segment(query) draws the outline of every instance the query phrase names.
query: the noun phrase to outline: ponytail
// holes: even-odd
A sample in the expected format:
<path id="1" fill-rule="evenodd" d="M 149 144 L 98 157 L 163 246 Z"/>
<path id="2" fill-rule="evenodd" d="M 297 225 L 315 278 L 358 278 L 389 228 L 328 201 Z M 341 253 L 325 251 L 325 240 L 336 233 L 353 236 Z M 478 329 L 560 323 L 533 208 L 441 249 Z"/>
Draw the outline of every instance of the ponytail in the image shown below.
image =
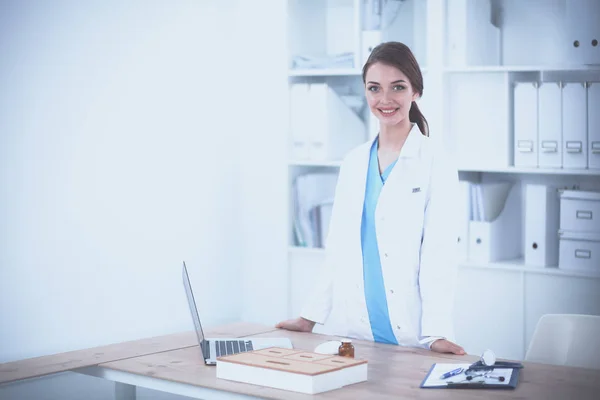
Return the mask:
<path id="1" fill-rule="evenodd" d="M 421 112 L 416 102 L 413 100 L 409 113 L 409 118 L 410 122 L 416 123 L 423 135 L 429 137 L 429 126 L 427 120 Z"/>

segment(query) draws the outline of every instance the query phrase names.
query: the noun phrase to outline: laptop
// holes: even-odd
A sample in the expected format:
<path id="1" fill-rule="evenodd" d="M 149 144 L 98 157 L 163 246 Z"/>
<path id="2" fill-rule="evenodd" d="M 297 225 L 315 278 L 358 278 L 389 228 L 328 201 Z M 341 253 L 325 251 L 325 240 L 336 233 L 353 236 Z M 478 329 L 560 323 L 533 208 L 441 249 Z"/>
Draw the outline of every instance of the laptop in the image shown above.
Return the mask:
<path id="1" fill-rule="evenodd" d="M 193 293 L 191 286 L 187 269 L 185 262 L 183 262 L 183 268 L 182 272 L 184 285 L 189 305 L 190 310 L 201 351 L 206 365 L 216 365 L 216 358 L 222 356 L 271 347 L 279 347 L 293 349 L 290 338 L 206 338 L 203 332 Z"/>

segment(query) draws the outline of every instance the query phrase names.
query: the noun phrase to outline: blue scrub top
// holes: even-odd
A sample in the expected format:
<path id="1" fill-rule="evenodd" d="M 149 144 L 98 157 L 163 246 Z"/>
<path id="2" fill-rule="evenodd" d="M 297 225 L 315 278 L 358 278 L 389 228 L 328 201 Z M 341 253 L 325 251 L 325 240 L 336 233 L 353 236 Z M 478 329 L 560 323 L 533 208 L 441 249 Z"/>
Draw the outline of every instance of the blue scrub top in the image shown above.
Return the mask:
<path id="1" fill-rule="evenodd" d="M 373 337 L 376 342 L 398 344 L 391 326 L 382 272 L 375 227 L 375 211 L 380 193 L 397 160 L 392 163 L 381 175 L 379 171 L 378 154 L 378 139 L 376 139 L 371 148 L 366 184 L 361 230 L 361 241 L 363 261 L 363 273 L 365 296 Z"/>

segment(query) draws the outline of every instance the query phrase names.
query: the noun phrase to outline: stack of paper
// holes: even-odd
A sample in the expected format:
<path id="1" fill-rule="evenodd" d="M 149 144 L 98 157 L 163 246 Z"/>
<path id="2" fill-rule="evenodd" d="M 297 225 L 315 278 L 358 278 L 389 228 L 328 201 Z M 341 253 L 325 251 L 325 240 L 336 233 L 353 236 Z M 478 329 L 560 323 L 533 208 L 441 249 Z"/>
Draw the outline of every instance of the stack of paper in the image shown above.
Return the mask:
<path id="1" fill-rule="evenodd" d="M 367 360 L 362 360 L 332 355 L 326 355 L 298 350 L 278 348 L 270 348 L 261 350 L 217 358 L 217 378 L 230 380 L 309 394 L 314 394 L 341 388 L 347 385 L 367 381 Z"/>

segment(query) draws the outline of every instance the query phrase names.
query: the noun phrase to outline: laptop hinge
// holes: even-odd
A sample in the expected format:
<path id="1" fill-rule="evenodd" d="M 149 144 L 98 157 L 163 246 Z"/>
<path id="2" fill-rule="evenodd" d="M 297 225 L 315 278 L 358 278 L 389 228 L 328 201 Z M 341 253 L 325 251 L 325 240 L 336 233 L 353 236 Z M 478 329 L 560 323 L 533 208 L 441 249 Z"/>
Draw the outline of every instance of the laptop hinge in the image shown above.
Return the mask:
<path id="1" fill-rule="evenodd" d="M 206 359 L 210 359 L 210 348 L 209 341 L 207 340 L 203 340 L 201 346 L 204 358 Z"/>

